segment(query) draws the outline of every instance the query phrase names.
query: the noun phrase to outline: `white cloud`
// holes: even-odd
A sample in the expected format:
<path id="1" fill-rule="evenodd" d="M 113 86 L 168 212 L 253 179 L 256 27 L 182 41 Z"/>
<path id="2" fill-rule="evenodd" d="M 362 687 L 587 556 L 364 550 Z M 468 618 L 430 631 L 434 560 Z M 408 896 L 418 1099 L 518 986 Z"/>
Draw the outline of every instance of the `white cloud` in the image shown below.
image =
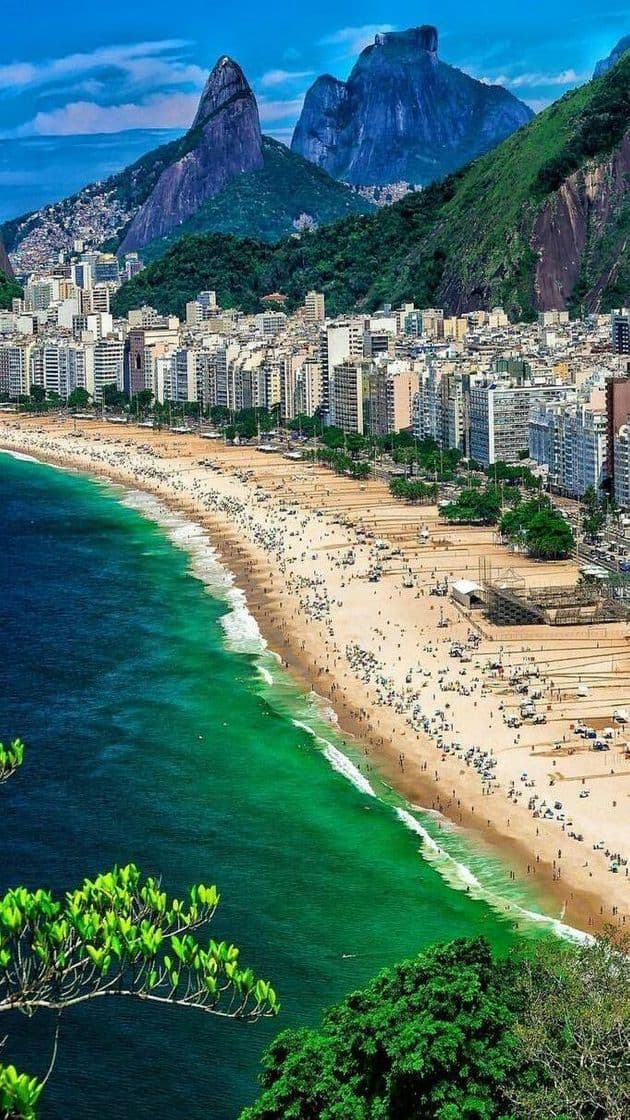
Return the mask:
<path id="1" fill-rule="evenodd" d="M 0 90 L 7 92 L 39 86 L 52 85 L 105 69 L 117 69 L 131 84 L 159 83 L 163 85 L 189 84 L 200 85 L 205 76 L 200 67 L 187 64 L 176 58 L 163 57 L 188 45 L 186 40 L 171 39 L 102 47 L 90 52 L 76 53 L 38 63 L 15 62 L 0 67 Z"/>
<path id="2" fill-rule="evenodd" d="M 581 83 L 589 77 L 588 73 L 580 74 L 570 68 L 557 73 L 532 72 L 511 76 L 502 73 L 493 77 L 479 76 L 477 80 L 490 85 L 500 85 L 514 89 L 571 86 Z"/>
<path id="3" fill-rule="evenodd" d="M 198 95 L 180 92 L 171 94 L 155 94 L 138 103 L 122 103 L 117 105 L 103 106 L 91 101 L 77 101 L 48 112 L 40 112 L 30 121 L 14 130 L 10 136 L 44 136 L 109 133 L 142 128 L 160 128 L 185 129 L 189 127 L 197 108 Z"/>
<path id="4" fill-rule="evenodd" d="M 298 71 L 289 71 L 282 69 L 272 69 L 263 74 L 258 83 L 261 89 L 274 88 L 281 85 L 298 80 L 302 80 L 313 76 L 314 72 L 312 70 Z"/>
<path id="5" fill-rule="evenodd" d="M 303 96 L 290 99 L 267 100 L 264 96 L 257 98 L 260 120 L 263 125 L 279 121 L 284 121 L 288 119 L 295 119 L 301 111 L 303 104 Z"/>
<path id="6" fill-rule="evenodd" d="M 342 46 L 345 57 L 358 55 L 366 46 L 372 44 L 377 33 L 396 31 L 395 26 L 390 24 L 369 24 L 357 27 L 344 27 L 321 39 L 317 45 L 324 46 Z"/>
<path id="7" fill-rule="evenodd" d="M 563 86 L 577 83 L 585 80 L 588 75 L 579 75 L 574 69 L 570 68 L 557 73 L 541 73 L 537 72 L 521 74 L 511 79 L 509 84 L 513 88 L 549 86 Z"/>

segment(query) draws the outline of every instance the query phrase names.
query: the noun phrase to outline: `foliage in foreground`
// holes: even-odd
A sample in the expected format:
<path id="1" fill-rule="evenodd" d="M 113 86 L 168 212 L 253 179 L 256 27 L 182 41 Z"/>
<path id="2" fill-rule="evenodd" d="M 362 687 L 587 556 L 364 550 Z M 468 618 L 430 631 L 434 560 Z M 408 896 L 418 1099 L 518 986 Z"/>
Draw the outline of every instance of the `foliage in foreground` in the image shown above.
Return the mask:
<path id="1" fill-rule="evenodd" d="M 212 940 L 204 945 L 195 934 L 213 918 L 220 898 L 215 886 L 193 885 L 186 899 L 169 898 L 157 879 L 143 878 L 134 864 L 98 876 L 58 900 L 47 890 L 10 889 L 0 900 L 0 1013 L 19 1011 L 29 1017 L 44 1008 L 57 1012 L 57 1028 L 49 1069 L 42 1081 L 17 1071 L 13 1065 L 0 1063 L 0 1120 L 36 1120 L 38 1101 L 55 1064 L 60 1016 L 65 1009 L 98 998 L 125 996 L 149 1002 L 195 1008 L 217 1016 L 250 1020 L 277 1014 L 280 1007 L 273 987 L 239 964 L 239 950 L 233 945 Z M 24 744 L 17 738 L 6 748 L 0 742 L 0 784 L 12 776 L 23 762 Z M 8 1040 L 0 1031 L 0 1051 Z"/>
<path id="2" fill-rule="evenodd" d="M 630 971 L 627 957 L 605 944 L 579 947 L 553 941 L 540 943 L 530 957 L 494 958 L 488 942 L 481 940 L 459 940 L 427 949 L 416 958 L 384 972 L 324 1015 L 320 1028 L 283 1031 L 265 1054 L 259 1101 L 244 1111 L 240 1120 L 623 1120 L 630 1107 L 629 1063 L 630 1043 Z"/>
<path id="3" fill-rule="evenodd" d="M 15 739 L 6 747 L 0 741 L 0 785 L 8 780 L 17 770 L 22 765 L 24 754 L 24 743 L 19 739 Z"/>

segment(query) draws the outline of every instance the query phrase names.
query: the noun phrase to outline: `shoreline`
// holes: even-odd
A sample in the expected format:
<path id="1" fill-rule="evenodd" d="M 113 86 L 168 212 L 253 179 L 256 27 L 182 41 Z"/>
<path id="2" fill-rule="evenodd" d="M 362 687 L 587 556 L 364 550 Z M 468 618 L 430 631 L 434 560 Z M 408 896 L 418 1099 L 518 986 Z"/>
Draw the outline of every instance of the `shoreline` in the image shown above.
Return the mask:
<path id="1" fill-rule="evenodd" d="M 479 789 L 475 797 L 466 771 L 459 772 L 466 781 L 459 781 L 441 767 L 430 774 L 427 751 L 421 741 L 417 755 L 399 751 L 406 733 L 371 702 L 366 690 L 340 686 L 340 672 L 330 665 L 314 632 L 305 641 L 303 612 L 288 612 L 280 576 L 256 541 L 251 541 L 227 513 L 203 509 L 194 486 L 166 486 L 162 480 L 151 480 L 130 463 L 92 461 L 81 446 L 45 448 L 37 433 L 68 441 L 69 429 L 57 420 L 47 426 L 41 421 L 6 424 L 0 434 L 0 446 L 52 465 L 78 470 L 82 473 L 150 494 L 178 515 L 183 515 L 205 530 L 221 562 L 245 596 L 247 606 L 267 644 L 303 691 L 316 693 L 328 702 L 337 717 L 336 731 L 352 740 L 352 749 L 366 759 L 362 769 L 373 770 L 414 808 L 437 811 L 499 858 L 515 880 L 528 885 L 549 918 L 590 933 L 613 923 L 609 912 L 610 898 L 606 881 L 594 878 L 587 888 L 578 878 L 566 873 L 561 882 L 555 875 L 553 858 L 537 858 L 534 877 L 528 875 L 534 860 L 532 845 L 522 831 L 510 833 L 498 826 L 496 809 L 501 794 L 484 803 Z M 148 445 L 146 433 L 124 432 L 127 444 L 134 448 Z M 122 443 L 102 425 L 94 438 L 106 435 L 108 447 L 119 451 Z M 235 464 L 232 472 L 222 465 L 225 476 L 234 481 Z M 614 886 L 625 886 L 627 894 L 627 882 L 615 877 Z M 619 925 L 625 917 L 625 908 L 618 911 Z M 174 444 L 167 450 L 175 452 L 181 445 Z M 203 445 L 194 435 L 188 441 Z M 487 825 L 481 821 L 491 809 Z"/>

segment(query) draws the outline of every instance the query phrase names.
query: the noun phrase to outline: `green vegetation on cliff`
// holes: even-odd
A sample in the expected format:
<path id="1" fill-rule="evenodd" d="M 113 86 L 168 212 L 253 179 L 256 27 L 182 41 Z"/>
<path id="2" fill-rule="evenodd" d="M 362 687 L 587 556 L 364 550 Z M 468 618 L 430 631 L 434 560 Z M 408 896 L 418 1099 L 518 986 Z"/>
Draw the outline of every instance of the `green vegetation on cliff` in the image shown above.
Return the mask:
<path id="1" fill-rule="evenodd" d="M 311 287 L 325 292 L 329 314 L 374 308 L 383 302 L 415 301 L 420 307 L 439 304 L 453 311 L 502 304 L 513 317 L 530 317 L 537 307 L 534 279 L 537 257 L 531 245 L 535 222 L 554 193 L 560 174 L 573 174 L 588 164 L 602 162 L 618 149 L 630 123 L 630 52 L 607 74 L 569 93 L 496 148 L 460 172 L 371 216 L 359 216 L 280 242 L 272 249 L 243 242 L 240 265 L 238 242 L 214 237 L 185 239 L 121 290 L 116 302 L 117 314 L 148 299 L 161 311 L 182 312 L 184 306 L 172 297 L 191 298 L 202 288 L 217 288 L 227 306 L 240 303 L 245 311 L 258 307 L 262 295 L 277 290 L 286 294 L 288 309 L 297 306 Z M 604 309 L 621 302 L 628 268 L 621 234 L 628 221 L 628 192 L 625 183 L 612 201 L 603 227 L 588 231 L 584 253 L 581 299 L 591 294 Z M 248 275 L 251 255 L 255 253 L 257 267 Z"/>
<path id="2" fill-rule="evenodd" d="M 334 223 L 346 215 L 372 213 L 375 208 L 358 194 L 273 139 L 264 136 L 263 141 L 264 169 L 236 176 L 219 195 L 209 200 L 170 237 L 156 241 L 141 251 L 144 260 L 151 260 L 163 254 L 166 249 L 187 234 L 209 232 L 221 232 L 243 238 L 255 238 L 274 243 L 298 227 L 304 215 L 319 225 Z"/>

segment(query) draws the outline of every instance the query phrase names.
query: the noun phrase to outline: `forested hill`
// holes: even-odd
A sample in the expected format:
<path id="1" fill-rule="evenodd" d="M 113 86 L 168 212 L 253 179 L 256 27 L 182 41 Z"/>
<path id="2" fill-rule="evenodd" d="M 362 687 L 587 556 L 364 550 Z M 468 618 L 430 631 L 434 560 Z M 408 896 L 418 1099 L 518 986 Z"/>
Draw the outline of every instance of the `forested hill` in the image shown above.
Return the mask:
<path id="1" fill-rule="evenodd" d="M 264 294 L 279 291 L 286 295 L 288 308 L 297 306 L 312 287 L 326 293 L 329 315 L 413 299 L 419 306 L 440 305 L 453 312 L 501 304 L 514 317 L 529 317 L 538 309 L 573 306 L 605 309 L 627 301 L 630 291 L 630 55 L 628 51 L 612 70 L 560 99 L 501 145 L 456 174 L 369 217 L 355 217 L 273 246 L 215 235 L 185 238 L 121 290 L 114 301 L 117 315 L 146 301 L 162 311 L 183 312 L 185 301 L 204 288 L 215 288 L 223 305 L 255 310 Z"/>

